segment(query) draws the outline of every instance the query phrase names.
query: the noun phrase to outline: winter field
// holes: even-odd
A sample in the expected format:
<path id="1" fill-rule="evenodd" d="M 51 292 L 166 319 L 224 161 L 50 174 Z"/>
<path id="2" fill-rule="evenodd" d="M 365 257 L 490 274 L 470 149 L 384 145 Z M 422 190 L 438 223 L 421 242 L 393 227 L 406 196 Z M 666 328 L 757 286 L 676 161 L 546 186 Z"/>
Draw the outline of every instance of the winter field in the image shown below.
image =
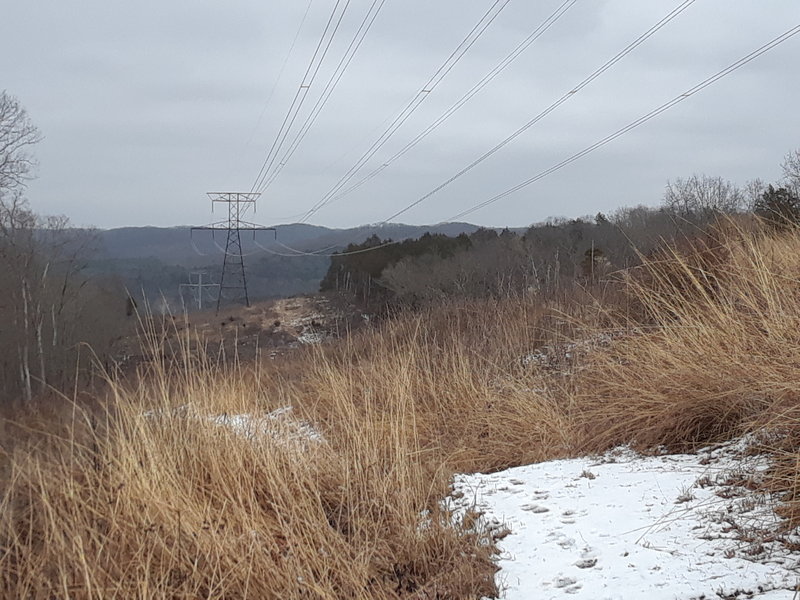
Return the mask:
<path id="1" fill-rule="evenodd" d="M 1 463 L 4 493 L 0 507 L 0 596 L 6 598 L 410 598 L 509 598 L 793 599 L 798 595 L 800 453 L 800 235 L 793 232 L 770 235 L 731 228 L 693 246 L 648 259 L 644 267 L 594 285 L 577 286 L 549 296 L 463 301 L 401 315 L 340 339 L 315 340 L 282 354 L 244 361 L 231 354 L 218 358 L 189 327 L 170 333 L 171 322 L 143 319 L 141 336 L 150 357 L 133 377 L 110 379 L 99 394 L 68 397 L 4 418 Z"/>

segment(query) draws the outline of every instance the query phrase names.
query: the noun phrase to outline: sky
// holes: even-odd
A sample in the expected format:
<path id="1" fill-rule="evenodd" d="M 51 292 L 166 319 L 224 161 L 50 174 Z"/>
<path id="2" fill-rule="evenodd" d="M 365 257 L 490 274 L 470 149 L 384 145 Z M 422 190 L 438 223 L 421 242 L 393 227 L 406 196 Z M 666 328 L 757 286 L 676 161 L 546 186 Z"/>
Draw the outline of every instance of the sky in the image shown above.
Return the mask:
<path id="1" fill-rule="evenodd" d="M 39 164 L 27 196 L 37 213 L 67 215 L 74 225 L 99 227 L 195 225 L 214 220 L 206 191 L 250 191 L 298 91 L 306 97 L 285 143 L 292 141 L 352 40 L 374 0 L 210 1 L 29 0 L 7 4 L 0 22 L 0 87 L 19 99 L 44 137 L 34 150 Z M 306 136 L 259 198 L 255 221 L 272 224 L 300 221 L 356 163 L 410 100 L 420 105 L 350 182 L 355 183 L 378 168 L 457 101 L 557 10 L 564 0 L 385 0 L 353 59 Z M 780 179 L 782 157 L 800 146 L 799 77 L 800 39 L 799 35 L 612 143 L 463 219 L 480 225 L 522 227 L 555 216 L 576 217 L 638 204 L 658 205 L 667 181 L 697 173 L 718 176 L 740 184 L 757 177 L 771 183 Z M 689 89 L 800 22 L 798 0 L 697 0 L 638 48 L 492 156 L 395 220 L 415 224 L 440 223 L 550 168 Z M 677 0 L 579 0 L 501 73 L 426 138 L 363 185 L 306 217 L 309 222 L 336 228 L 380 222 L 431 192 L 552 104 L 681 3 Z M 491 7 L 500 13 L 432 90 L 421 90 Z M 336 6 L 336 20 L 346 5 L 340 24 L 309 88 L 299 87 Z"/>

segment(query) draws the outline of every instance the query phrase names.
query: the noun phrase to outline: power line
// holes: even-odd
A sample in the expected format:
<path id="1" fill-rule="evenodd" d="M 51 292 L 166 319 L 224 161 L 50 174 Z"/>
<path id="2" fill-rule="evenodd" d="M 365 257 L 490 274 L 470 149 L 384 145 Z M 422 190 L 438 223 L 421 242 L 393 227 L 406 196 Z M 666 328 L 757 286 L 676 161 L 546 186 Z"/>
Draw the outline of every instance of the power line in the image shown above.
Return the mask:
<path id="1" fill-rule="evenodd" d="M 244 143 L 239 153 L 240 162 L 247 148 L 252 141 L 262 121 L 268 107 L 281 80 L 286 67 L 308 16 L 313 0 L 309 0 L 303 16 L 292 41 L 289 49 L 284 58 L 278 74 L 262 107 L 254 127 L 251 130 L 250 134 Z M 227 178 L 229 178 L 234 171 L 235 166 L 233 163 L 228 172 Z"/>
<path id="2" fill-rule="evenodd" d="M 277 242 L 282 247 L 292 252 L 292 254 L 278 252 L 259 245 L 263 251 L 273 255 L 285 257 L 304 257 L 313 256 L 322 257 L 345 256 L 360 254 L 399 244 L 406 240 L 396 240 L 382 243 L 378 245 L 351 251 L 337 252 L 326 252 L 331 248 L 336 246 L 321 249 L 317 251 L 302 251 L 281 243 Z"/>
<path id="3" fill-rule="evenodd" d="M 491 198 L 448 218 L 446 222 L 461 218 L 498 201 L 530 185 L 552 173 L 574 162 L 647 122 L 734 72 L 800 33 L 800 23 L 745 56 L 672 99 L 620 129 L 555 165 Z M 313 254 L 319 256 L 345 256 L 349 254 L 357 254 L 377 250 L 384 247 L 401 243 L 401 241 L 391 241 L 378 246 L 343 253 L 321 254 Z M 388 219 L 378 224 L 383 225 L 388 223 Z"/>
<path id="4" fill-rule="evenodd" d="M 524 188 L 574 162 L 647 122 L 713 84 L 786 41 L 800 32 L 800 23 L 794 27 L 693 87 L 613 133 L 605 137 L 566 159 L 530 178 L 495 196 L 449 218 L 447 221 L 463 217 L 502 199 Z"/>
<path id="5" fill-rule="evenodd" d="M 496 0 L 494 3 L 434 74 L 412 98 L 373 144 L 321 199 L 308 212 L 300 222 L 304 222 L 320 208 L 347 183 L 392 136 L 409 118 L 454 67 L 507 5 L 510 0 Z"/>
<path id="6" fill-rule="evenodd" d="M 684 0 L 683 2 L 613 57 L 606 62 L 575 86 L 528 122 L 498 144 L 429 192 L 387 218 L 386 222 L 390 221 L 410 210 L 428 199 L 464 175 L 496 153 L 570 99 L 612 67 L 693 4 L 697 0 Z"/>
<path id="7" fill-rule="evenodd" d="M 433 75 L 412 98 L 393 120 L 389 126 L 360 158 L 308 212 L 301 222 L 305 222 L 316 211 L 346 185 L 408 119 L 450 72 L 467 52 L 477 41 L 508 4 L 511 0 L 496 0 L 462 41 Z"/>
<path id="8" fill-rule="evenodd" d="M 317 75 L 348 8 L 351 0 L 347 0 L 337 19 L 337 14 L 343 0 L 337 0 L 332 11 L 322 35 L 291 104 L 288 112 L 282 123 L 277 135 L 270 148 L 253 185 L 251 189 L 251 193 L 258 189 L 272 166 L 300 110 Z"/>
<path id="9" fill-rule="evenodd" d="M 313 0 L 309 0 L 303 16 L 286 55 L 279 70 L 279 72 L 265 101 L 252 133 L 246 143 L 246 145 L 251 142 L 255 133 L 262 121 L 268 106 L 281 80 L 287 65 L 296 45 L 298 39 L 309 14 Z"/>
<path id="10" fill-rule="evenodd" d="M 263 193 L 274 181 L 295 152 L 311 128 L 349 66 L 381 10 L 387 0 L 373 0 L 372 4 L 339 63 L 320 96 L 284 155 L 277 166 L 259 189 Z"/>
<path id="11" fill-rule="evenodd" d="M 322 36 L 306 72 L 302 80 L 288 112 L 253 185 L 251 190 L 257 190 L 262 186 L 263 182 L 272 166 L 285 141 L 287 136 L 303 105 L 314 80 L 317 75 L 350 4 L 350 0 L 347 0 L 340 14 L 320 56 L 319 51 L 335 17 L 341 0 L 337 0 Z M 314 64 L 317 56 L 321 57 L 314 68 Z"/>
<path id="12" fill-rule="evenodd" d="M 312 214 L 348 195 L 381 173 L 395 161 L 407 153 L 440 126 L 509 66 L 567 12 L 579 0 L 565 0 L 555 11 L 530 34 L 510 53 L 456 102 L 419 134 L 396 153 L 378 167 L 349 187 L 319 206 Z"/>

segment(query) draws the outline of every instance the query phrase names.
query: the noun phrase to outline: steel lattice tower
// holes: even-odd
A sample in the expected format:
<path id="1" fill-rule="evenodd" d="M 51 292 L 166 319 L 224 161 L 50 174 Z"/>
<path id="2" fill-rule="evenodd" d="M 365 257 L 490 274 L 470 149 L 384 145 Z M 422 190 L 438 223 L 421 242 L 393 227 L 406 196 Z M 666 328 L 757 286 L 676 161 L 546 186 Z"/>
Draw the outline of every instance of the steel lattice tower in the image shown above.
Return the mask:
<path id="1" fill-rule="evenodd" d="M 226 237 L 222 273 L 219 286 L 219 292 L 217 300 L 217 313 L 227 290 L 227 299 L 232 301 L 243 299 L 246 306 L 250 306 L 247 285 L 247 281 L 241 237 L 241 231 L 251 231 L 255 240 L 256 233 L 260 231 L 276 231 L 275 229 L 247 221 L 243 218 L 249 209 L 255 212 L 256 202 L 261 193 L 249 192 L 207 192 L 212 204 L 212 212 L 215 204 L 220 203 L 227 205 L 228 216 L 227 221 L 222 221 L 203 226 L 191 228 L 191 232 L 204 230 L 212 232 L 212 237 L 216 231 L 226 231 Z"/>
<path id="2" fill-rule="evenodd" d="M 202 270 L 198 272 L 189 273 L 189 283 L 183 283 L 179 284 L 179 294 L 185 311 L 184 295 L 183 290 L 188 289 L 192 292 L 192 296 L 196 303 L 198 310 L 202 310 L 203 306 L 203 292 L 217 287 L 217 300 L 219 297 L 219 284 L 209 283 L 208 281 L 204 283 L 203 278 L 208 274 Z M 196 276 L 197 282 L 191 279 Z"/>

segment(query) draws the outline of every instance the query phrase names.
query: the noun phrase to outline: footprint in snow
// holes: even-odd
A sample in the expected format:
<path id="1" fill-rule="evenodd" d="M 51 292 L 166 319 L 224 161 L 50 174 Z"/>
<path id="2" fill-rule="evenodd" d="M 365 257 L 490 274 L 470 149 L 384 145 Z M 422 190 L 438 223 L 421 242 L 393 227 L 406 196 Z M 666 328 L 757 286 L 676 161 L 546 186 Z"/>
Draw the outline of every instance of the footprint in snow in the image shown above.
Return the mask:
<path id="1" fill-rule="evenodd" d="M 597 563 L 598 559 L 596 554 L 592 548 L 587 546 L 583 550 L 580 555 L 581 557 L 575 564 L 578 568 L 585 569 L 594 567 Z"/>
<path id="2" fill-rule="evenodd" d="M 548 543 L 555 543 L 563 549 L 567 550 L 572 548 L 577 544 L 573 538 L 569 537 L 562 532 L 558 531 L 550 531 L 545 538 Z"/>
<path id="3" fill-rule="evenodd" d="M 559 588 L 567 588 L 571 586 L 575 586 L 578 580 L 573 577 L 565 576 L 560 576 L 555 578 L 553 582 L 554 587 Z"/>
<path id="4" fill-rule="evenodd" d="M 561 513 L 560 517 L 560 521 L 562 524 L 569 525 L 576 523 L 576 518 L 585 516 L 589 513 L 585 510 L 578 513 L 573 510 L 566 510 Z"/>
<path id="5" fill-rule="evenodd" d="M 549 512 L 550 509 L 544 506 L 533 503 L 529 504 L 525 504 L 520 507 L 522 510 L 538 514 Z"/>
<path id="6" fill-rule="evenodd" d="M 568 549 L 574 547 L 575 545 L 575 540 L 572 538 L 565 537 L 560 540 L 557 543 L 560 547 L 564 549 Z"/>

